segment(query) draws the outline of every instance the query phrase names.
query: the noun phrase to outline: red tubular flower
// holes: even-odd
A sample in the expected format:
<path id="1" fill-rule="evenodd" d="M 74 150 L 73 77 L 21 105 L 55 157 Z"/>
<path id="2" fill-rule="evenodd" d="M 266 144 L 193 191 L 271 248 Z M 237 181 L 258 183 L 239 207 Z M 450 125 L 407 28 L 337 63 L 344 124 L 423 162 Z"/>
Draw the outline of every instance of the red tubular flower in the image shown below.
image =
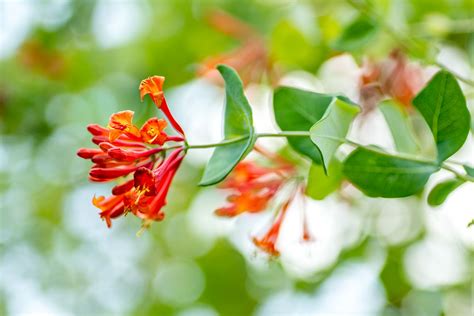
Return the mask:
<path id="1" fill-rule="evenodd" d="M 261 249 L 272 256 L 279 256 L 279 252 L 276 248 L 276 244 L 278 239 L 281 226 L 285 218 L 287 211 L 289 205 L 291 200 L 285 202 L 281 209 L 275 221 L 272 225 L 268 231 L 262 238 L 258 238 L 254 237 L 253 240 L 254 244 Z"/>
<path id="2" fill-rule="evenodd" d="M 270 205 L 277 193 L 288 195 L 282 202 L 282 206 L 276 209 L 277 215 L 269 230 L 260 238 L 255 237 L 252 239 L 254 243 L 258 248 L 272 256 L 278 256 L 279 252 L 276 246 L 281 226 L 286 217 L 286 214 L 289 206 L 294 200 L 297 195 L 304 194 L 304 185 L 294 180 L 296 175 L 296 169 L 283 158 L 276 154 L 269 153 L 259 147 L 255 147 L 256 151 L 267 158 L 273 164 L 270 166 L 263 166 L 259 165 L 255 162 L 246 161 L 239 163 L 232 173 L 229 176 L 220 186 L 220 188 L 232 190 L 232 194 L 227 197 L 228 205 L 220 208 L 215 211 L 216 215 L 228 217 L 234 217 L 246 212 L 249 213 L 256 213 L 268 210 Z M 309 231 L 305 214 L 303 212 L 302 225 L 303 232 L 302 241 L 309 241 L 313 239 Z M 284 187 L 292 190 L 289 195 L 285 192 Z"/>
<path id="3" fill-rule="evenodd" d="M 231 217 L 247 212 L 253 213 L 262 211 L 266 209 L 269 202 L 274 196 L 286 179 L 280 174 L 283 170 L 277 167 L 273 168 L 262 167 L 252 162 L 246 161 L 238 164 L 231 174 L 220 186 L 220 188 L 227 189 L 232 189 L 235 193 L 228 197 L 229 205 L 218 209 L 215 211 L 217 215 Z"/>
<path id="4" fill-rule="evenodd" d="M 150 96 L 157 107 L 162 110 L 165 115 L 168 119 L 175 130 L 179 133 L 184 136 L 184 132 L 179 123 L 175 120 L 170 111 L 163 93 L 163 85 L 165 78 L 160 76 L 153 76 L 146 79 L 142 80 L 139 87 L 140 95 L 142 102 L 146 95 L 150 95 Z"/>
<path id="5" fill-rule="evenodd" d="M 148 227 L 152 221 L 160 221 L 165 217 L 162 209 L 166 204 L 166 197 L 174 177 L 184 157 L 184 144 L 172 146 L 175 150 L 167 156 L 166 152 L 169 146 L 163 146 L 168 142 L 179 142 L 184 141 L 184 133 L 181 128 L 171 115 L 165 101 L 162 89 L 164 78 L 156 76 L 144 80 L 140 85 L 140 93 L 142 98 L 149 93 L 156 105 L 162 110 L 174 127 L 183 136 L 168 136 L 164 131 L 167 125 L 165 119 L 151 118 L 139 129 L 132 122 L 134 113 L 128 110 L 112 114 L 107 127 L 92 124 L 87 127 L 92 136 L 92 141 L 99 148 L 80 148 L 77 153 L 79 157 L 91 160 L 93 164 L 89 173 L 89 180 L 96 182 L 105 182 L 124 177 L 125 181 L 112 189 L 112 195 L 106 198 L 102 196 L 93 198 L 92 204 L 101 210 L 100 215 L 110 228 L 113 219 L 130 212 L 143 220 L 144 227 Z"/>

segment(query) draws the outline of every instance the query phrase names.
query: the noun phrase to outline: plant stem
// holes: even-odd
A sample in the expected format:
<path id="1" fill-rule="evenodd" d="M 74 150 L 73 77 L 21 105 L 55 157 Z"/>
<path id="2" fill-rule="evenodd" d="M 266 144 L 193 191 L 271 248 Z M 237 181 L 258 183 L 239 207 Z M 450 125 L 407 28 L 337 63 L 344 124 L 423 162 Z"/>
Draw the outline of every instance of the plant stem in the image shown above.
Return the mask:
<path id="1" fill-rule="evenodd" d="M 257 138 L 264 137 L 308 137 L 310 136 L 310 132 L 308 131 L 283 131 L 285 132 L 271 133 L 257 133 L 256 136 Z"/>
<path id="2" fill-rule="evenodd" d="M 185 148 L 188 149 L 192 149 L 209 148 L 218 147 L 234 143 L 241 141 L 249 137 L 247 136 L 242 136 L 240 137 L 234 138 L 226 140 L 216 143 L 205 144 L 195 145 L 186 145 Z"/>
<path id="3" fill-rule="evenodd" d="M 454 174 L 456 177 L 465 181 L 474 182 L 474 178 L 460 173 L 455 169 L 446 164 L 452 162 L 450 161 L 440 164 L 433 160 L 424 159 L 416 156 L 399 153 L 397 154 L 392 154 L 377 150 L 376 148 L 369 147 L 345 138 L 341 138 L 326 136 L 319 136 L 355 147 L 366 148 L 370 150 L 379 152 L 382 154 L 389 154 L 394 157 L 402 159 L 407 159 L 437 166 Z M 284 132 L 270 133 L 259 133 L 255 134 L 255 138 L 272 137 L 310 137 L 310 131 L 282 131 Z M 223 146 L 241 141 L 249 137 L 247 136 L 241 136 L 241 137 L 220 141 L 222 142 L 214 143 L 195 145 L 184 144 L 186 149 L 192 149 L 211 148 Z M 168 150 L 182 147 L 182 144 L 164 149 Z"/>

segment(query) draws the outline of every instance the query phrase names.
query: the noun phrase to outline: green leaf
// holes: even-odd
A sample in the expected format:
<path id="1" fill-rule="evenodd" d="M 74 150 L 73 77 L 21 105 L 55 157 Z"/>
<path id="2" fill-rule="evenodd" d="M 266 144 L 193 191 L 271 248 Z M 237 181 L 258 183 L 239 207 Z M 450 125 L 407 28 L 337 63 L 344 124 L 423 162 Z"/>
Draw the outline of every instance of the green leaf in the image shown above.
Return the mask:
<path id="1" fill-rule="evenodd" d="M 465 98 L 458 83 L 452 74 L 446 71 L 439 71 L 421 92 L 416 97 L 413 101 L 413 105 L 419 110 L 431 129 L 438 151 L 438 161 L 443 161 L 455 153 L 463 144 L 469 132 L 470 124 L 470 115 L 467 108 Z"/>
<path id="2" fill-rule="evenodd" d="M 389 100 L 382 102 L 379 106 L 379 108 L 383 114 L 391 132 L 396 147 L 399 152 L 414 154 L 419 153 L 420 149 L 419 145 L 415 140 L 414 133 L 412 127 L 409 122 L 409 117 L 405 110 L 398 104 L 393 101 Z"/>
<path id="3" fill-rule="evenodd" d="M 339 99 L 335 98 L 327 110 L 322 119 L 314 124 L 310 130 L 311 139 L 316 146 L 323 158 L 323 166 L 326 172 L 327 170 L 329 162 L 339 146 L 343 143 L 344 139 L 355 116 L 359 113 L 360 109 L 356 106 L 347 103 Z"/>
<path id="4" fill-rule="evenodd" d="M 394 156 L 376 150 L 360 147 L 351 153 L 344 162 L 343 173 L 354 185 L 367 195 L 373 197 L 383 197 L 390 198 L 410 196 L 421 191 L 431 174 L 440 169 L 435 163 L 407 159 Z"/>
<path id="5" fill-rule="evenodd" d="M 372 39 L 377 32 L 378 29 L 376 21 L 369 18 L 365 16 L 360 16 L 353 21 L 345 28 L 340 36 L 333 45 L 335 49 L 343 51 L 353 51 L 363 47 Z"/>
<path id="6" fill-rule="evenodd" d="M 464 183 L 464 181 L 459 179 L 451 179 L 437 184 L 431 191 L 428 196 L 428 204 L 432 206 L 438 206 L 442 204 L 446 199 L 450 193 L 460 186 L 460 185 Z"/>
<path id="7" fill-rule="evenodd" d="M 309 171 L 308 181 L 306 190 L 306 194 L 312 198 L 318 200 L 322 200 L 330 194 L 339 188 L 342 181 L 342 163 L 336 159 L 332 159 L 328 167 L 328 174 L 326 175 L 325 171 L 323 166 L 314 164 L 313 163 Z"/>
<path id="8" fill-rule="evenodd" d="M 320 50 L 315 44 L 318 43 L 308 39 L 295 25 L 288 21 L 282 21 L 275 26 L 271 35 L 270 46 L 270 54 L 273 60 L 277 60 L 279 64 L 290 67 L 313 68 L 317 60 L 319 60 Z"/>
<path id="9" fill-rule="evenodd" d="M 463 165 L 463 167 L 466 172 L 469 176 L 474 177 L 474 168 L 466 165 Z"/>
<path id="10" fill-rule="evenodd" d="M 278 87 L 274 93 L 274 108 L 275 120 L 282 131 L 308 131 L 315 123 L 321 119 L 334 97 L 329 95 L 321 94 L 289 87 Z M 291 147 L 298 152 L 307 156 L 313 160 L 313 162 L 320 164 L 322 162 L 320 153 L 309 138 L 301 137 L 287 137 L 288 141 Z"/>
<path id="11" fill-rule="evenodd" d="M 224 136 L 226 140 L 242 139 L 233 143 L 218 147 L 216 147 L 206 167 L 200 183 L 201 187 L 215 184 L 223 180 L 246 155 L 252 149 L 255 139 L 251 107 L 243 92 L 243 84 L 234 69 L 224 65 L 219 65 L 217 68 L 221 74 L 225 82 L 226 98 L 224 125 Z"/>

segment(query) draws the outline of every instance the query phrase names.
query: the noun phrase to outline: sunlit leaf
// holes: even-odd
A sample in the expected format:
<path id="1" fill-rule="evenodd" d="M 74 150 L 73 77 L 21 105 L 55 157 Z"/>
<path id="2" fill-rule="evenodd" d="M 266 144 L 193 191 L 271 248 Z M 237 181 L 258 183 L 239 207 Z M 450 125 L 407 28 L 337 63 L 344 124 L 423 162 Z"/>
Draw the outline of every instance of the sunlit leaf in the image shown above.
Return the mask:
<path id="1" fill-rule="evenodd" d="M 407 159 L 394 156 L 372 149 L 360 147 L 351 153 L 344 162 L 343 172 L 350 182 L 367 195 L 373 197 L 385 197 L 390 198 L 403 197 L 415 194 L 421 191 L 432 173 L 436 172 L 440 168 L 434 163 Z"/>
<path id="2" fill-rule="evenodd" d="M 442 204 L 446 199 L 451 192 L 452 192 L 462 184 L 465 182 L 459 179 L 451 179 L 437 184 L 431 191 L 428 196 L 428 204 L 432 206 L 438 206 Z"/>
<path id="3" fill-rule="evenodd" d="M 383 114 L 391 132 L 396 147 L 399 152 L 414 154 L 419 153 L 420 149 L 419 145 L 415 140 L 415 138 L 412 127 L 408 120 L 408 116 L 401 106 L 397 104 L 393 101 L 383 101 L 379 106 L 379 108 Z"/>
<path id="4" fill-rule="evenodd" d="M 243 92 L 243 85 L 237 73 L 231 68 L 220 64 L 217 68 L 224 79 L 226 92 L 226 99 L 224 125 L 224 135 L 226 140 L 242 139 L 233 143 L 215 148 L 214 152 L 207 165 L 200 183 L 203 186 L 212 185 L 223 180 L 244 157 L 251 149 L 255 140 L 252 115 L 252 111 L 248 102 Z"/>
<path id="5" fill-rule="evenodd" d="M 438 160 L 443 161 L 455 153 L 463 144 L 469 132 L 470 124 L 470 115 L 467 108 L 465 98 L 458 83 L 452 74 L 446 71 L 440 71 L 434 77 L 420 93 L 416 97 L 413 101 L 413 105 L 419 110 L 428 124 L 434 137 L 438 152 Z"/>
<path id="6" fill-rule="evenodd" d="M 315 123 L 310 130 L 311 139 L 319 151 L 323 159 L 323 166 L 327 172 L 329 162 L 339 146 L 344 142 L 344 139 L 354 118 L 360 110 L 355 106 L 347 103 L 339 99 L 335 98 L 320 121 Z"/>
<path id="7" fill-rule="evenodd" d="M 352 51 L 361 48 L 369 42 L 377 32 L 378 29 L 376 21 L 366 16 L 360 16 L 353 21 L 345 28 L 340 36 L 333 45 L 335 49 L 345 51 Z"/>

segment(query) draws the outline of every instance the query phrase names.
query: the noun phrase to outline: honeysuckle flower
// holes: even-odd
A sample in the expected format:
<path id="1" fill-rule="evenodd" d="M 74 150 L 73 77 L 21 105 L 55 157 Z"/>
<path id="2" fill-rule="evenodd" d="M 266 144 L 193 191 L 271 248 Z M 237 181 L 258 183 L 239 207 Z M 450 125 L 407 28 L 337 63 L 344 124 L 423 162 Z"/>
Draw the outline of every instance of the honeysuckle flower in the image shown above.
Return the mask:
<path id="1" fill-rule="evenodd" d="M 108 227 L 112 226 L 112 220 L 130 212 L 143 220 L 143 228 L 147 227 L 154 221 L 161 221 L 164 217 L 163 208 L 166 204 L 166 197 L 174 177 L 185 155 L 184 144 L 165 146 L 168 142 L 184 142 L 184 132 L 174 119 L 166 104 L 162 89 L 164 77 L 154 76 L 143 81 L 140 85 L 140 93 L 142 100 L 145 95 L 150 94 L 155 104 L 166 116 L 180 136 L 169 136 L 164 131 L 167 126 L 166 120 L 153 117 L 146 121 L 139 130 L 133 123 L 133 111 L 127 110 L 112 114 L 106 128 L 93 123 L 87 127 L 92 136 L 92 141 L 99 148 L 80 148 L 77 153 L 79 157 L 90 160 L 93 164 L 89 173 L 89 180 L 96 182 L 104 182 L 119 179 L 124 179 L 121 183 L 112 188 L 112 196 L 106 197 L 102 196 L 93 198 L 92 204 L 100 209 L 100 217 L 106 221 Z M 167 150 L 174 149 L 168 156 Z"/>
<path id="2" fill-rule="evenodd" d="M 161 107 L 163 99 L 164 99 L 163 86 L 165 78 L 161 76 L 153 76 L 146 79 L 142 80 L 139 86 L 140 97 L 143 102 L 145 95 L 149 94 L 153 101 L 159 109 Z"/>
<path id="3" fill-rule="evenodd" d="M 146 79 L 142 80 L 139 87 L 140 95 L 141 100 L 143 101 L 146 95 L 150 95 L 151 98 L 154 103 L 165 115 L 170 122 L 174 129 L 179 133 L 184 136 L 184 132 L 179 123 L 175 120 L 170 111 L 167 104 L 164 94 L 163 90 L 163 86 L 165 78 L 160 76 L 153 76 Z"/>
<path id="4" fill-rule="evenodd" d="M 286 201 L 278 214 L 276 219 L 267 232 L 263 237 L 259 238 L 255 237 L 252 239 L 255 245 L 264 251 L 272 256 L 278 256 L 279 252 L 276 247 L 277 240 L 279 236 L 281 226 L 285 218 L 288 208 L 290 201 Z"/>
<path id="5" fill-rule="evenodd" d="M 228 203 L 225 207 L 218 208 L 215 212 L 216 215 L 226 217 L 234 217 L 244 213 L 257 213 L 267 211 L 271 211 L 271 207 L 277 194 L 281 194 L 285 195 L 284 188 L 291 188 L 290 193 L 279 206 L 272 208 L 276 215 L 275 219 L 268 231 L 261 237 L 255 237 L 251 239 L 258 248 L 272 256 L 278 256 L 279 252 L 276 245 L 280 231 L 280 228 L 285 219 L 285 215 L 290 204 L 298 194 L 304 194 L 303 185 L 296 180 L 296 171 L 295 167 L 291 165 L 278 155 L 268 153 L 257 146 L 256 150 L 267 158 L 272 164 L 272 166 L 262 166 L 253 161 L 244 161 L 238 164 L 234 170 L 219 187 L 223 189 L 231 190 L 231 194 L 227 198 Z M 307 227 L 306 216 L 304 216 L 302 222 L 303 232 L 302 241 L 309 241 L 313 239 Z"/>
<path id="6" fill-rule="evenodd" d="M 167 139 L 167 135 L 164 131 L 167 125 L 166 121 L 163 119 L 151 118 L 141 127 L 140 132 L 143 141 L 150 144 L 156 144 L 163 145 Z"/>
<path id="7" fill-rule="evenodd" d="M 108 127 L 109 131 L 109 140 L 113 141 L 119 137 L 120 135 L 124 134 L 132 138 L 140 138 L 140 133 L 137 127 L 134 125 L 132 123 L 134 112 L 127 110 L 115 113 L 110 116 Z"/>
<path id="8" fill-rule="evenodd" d="M 238 164 L 231 174 L 219 187 L 223 189 L 230 189 L 236 192 L 228 197 L 228 205 L 218 209 L 215 212 L 217 215 L 231 217 L 247 212 L 253 213 L 262 211 L 266 209 L 269 202 L 275 195 L 279 189 L 284 184 L 285 178 L 281 173 L 287 171 L 278 167 L 271 168 L 259 166 L 255 162 L 245 161 Z"/>

